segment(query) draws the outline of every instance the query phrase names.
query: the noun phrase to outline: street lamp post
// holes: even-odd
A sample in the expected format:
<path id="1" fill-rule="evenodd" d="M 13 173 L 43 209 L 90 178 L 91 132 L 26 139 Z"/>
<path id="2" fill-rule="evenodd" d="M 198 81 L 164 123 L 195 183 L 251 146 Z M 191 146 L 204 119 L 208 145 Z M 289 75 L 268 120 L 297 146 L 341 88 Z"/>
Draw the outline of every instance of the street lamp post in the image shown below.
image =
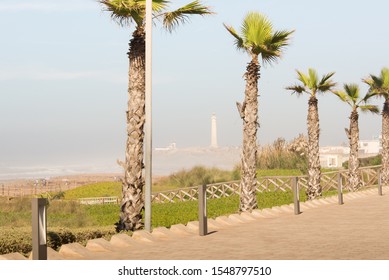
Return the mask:
<path id="1" fill-rule="evenodd" d="M 145 30 L 146 32 L 146 57 L 145 78 L 146 82 L 145 87 L 145 109 L 146 113 L 145 118 L 146 118 L 145 125 L 145 193 L 145 221 L 144 219 L 145 226 L 145 230 L 151 232 L 151 197 L 152 175 L 152 0 L 146 0 Z"/>

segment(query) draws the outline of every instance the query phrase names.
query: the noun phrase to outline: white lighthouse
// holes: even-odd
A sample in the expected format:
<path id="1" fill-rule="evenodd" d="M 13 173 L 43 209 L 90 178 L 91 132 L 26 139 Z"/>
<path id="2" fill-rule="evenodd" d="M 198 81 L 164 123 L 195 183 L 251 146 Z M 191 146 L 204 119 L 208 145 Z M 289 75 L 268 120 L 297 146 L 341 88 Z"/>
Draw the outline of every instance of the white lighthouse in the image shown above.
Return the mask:
<path id="1" fill-rule="evenodd" d="M 211 148 L 218 148 L 217 137 L 217 124 L 216 117 L 215 113 L 213 113 L 211 119 Z"/>

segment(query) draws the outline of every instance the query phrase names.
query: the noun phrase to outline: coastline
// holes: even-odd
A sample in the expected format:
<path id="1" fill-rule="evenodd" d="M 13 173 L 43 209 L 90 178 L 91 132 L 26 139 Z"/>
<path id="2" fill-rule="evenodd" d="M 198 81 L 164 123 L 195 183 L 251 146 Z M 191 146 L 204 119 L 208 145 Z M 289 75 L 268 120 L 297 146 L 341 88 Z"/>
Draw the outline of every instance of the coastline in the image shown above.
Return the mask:
<path id="1" fill-rule="evenodd" d="M 91 164 L 55 165 L 17 166 L 10 166 L 0 165 L 0 184 L 26 184 L 30 185 L 39 180 L 54 181 L 58 183 L 69 182 L 86 182 L 109 181 L 116 181 L 123 176 L 122 168 L 110 159 L 104 164 L 99 163 L 95 165 Z M 158 150 L 153 151 L 153 159 L 152 168 L 153 180 L 157 180 L 184 169 L 188 170 L 199 165 L 210 168 L 214 167 L 226 170 L 232 170 L 239 161 L 240 155 L 240 149 L 235 147 L 225 147 L 223 148 L 186 148 Z"/>

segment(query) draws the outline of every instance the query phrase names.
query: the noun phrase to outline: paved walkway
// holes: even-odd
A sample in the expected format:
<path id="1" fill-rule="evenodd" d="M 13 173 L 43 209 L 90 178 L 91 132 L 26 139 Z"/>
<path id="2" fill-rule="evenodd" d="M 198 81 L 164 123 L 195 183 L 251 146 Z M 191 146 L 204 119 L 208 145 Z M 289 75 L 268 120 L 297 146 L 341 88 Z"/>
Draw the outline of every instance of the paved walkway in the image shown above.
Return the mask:
<path id="1" fill-rule="evenodd" d="M 196 232 L 196 223 L 191 222 L 188 226 L 178 225 L 169 230 L 164 228 L 155 230 L 152 235 L 142 231 L 131 238 L 123 235 L 115 236 L 110 242 L 103 240 L 93 240 L 85 248 L 80 245 L 64 245 L 59 254 L 54 252 L 49 253 L 50 258 L 71 259 L 198 259 L 294 259 L 298 260 L 321 259 L 389 259 L 389 188 L 384 188 L 384 196 L 378 196 L 376 189 L 355 194 L 344 195 L 344 205 L 337 205 L 337 198 L 323 199 L 313 202 L 301 204 L 302 213 L 295 216 L 291 206 L 276 207 L 271 210 L 255 211 L 250 215 L 234 215 L 227 217 L 220 217 L 215 220 L 210 221 L 211 234 L 203 237 L 198 236 Z"/>

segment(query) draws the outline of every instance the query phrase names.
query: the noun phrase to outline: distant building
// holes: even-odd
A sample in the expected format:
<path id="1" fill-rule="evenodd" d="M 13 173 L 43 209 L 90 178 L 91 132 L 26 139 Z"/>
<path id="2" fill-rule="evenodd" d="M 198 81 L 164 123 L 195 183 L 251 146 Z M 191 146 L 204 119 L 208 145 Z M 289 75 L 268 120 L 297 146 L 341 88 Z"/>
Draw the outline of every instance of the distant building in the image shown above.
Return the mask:
<path id="1" fill-rule="evenodd" d="M 343 163 L 349 159 L 350 148 L 347 146 L 327 146 L 323 147 L 320 147 L 320 162 L 322 167 L 329 168 L 341 168 Z M 358 144 L 358 153 L 360 158 L 374 156 L 378 154 L 382 151 L 381 137 L 376 137 L 370 140 L 360 140 Z"/>
<path id="2" fill-rule="evenodd" d="M 372 155 L 376 155 L 380 153 L 381 153 L 382 149 L 381 137 L 377 138 L 379 139 L 365 140 L 363 140 L 359 141 L 358 146 L 359 150 L 359 154 L 367 156 Z"/>
<path id="3" fill-rule="evenodd" d="M 155 148 L 155 151 L 166 151 L 175 150 L 176 148 L 176 143 L 174 142 L 172 143 L 170 143 L 167 147 L 161 148 Z"/>
<path id="4" fill-rule="evenodd" d="M 329 168 L 341 168 L 343 163 L 344 162 L 348 160 L 349 153 L 350 151 L 349 147 L 341 146 L 328 146 L 324 147 L 320 147 L 320 163 L 322 167 Z"/>

